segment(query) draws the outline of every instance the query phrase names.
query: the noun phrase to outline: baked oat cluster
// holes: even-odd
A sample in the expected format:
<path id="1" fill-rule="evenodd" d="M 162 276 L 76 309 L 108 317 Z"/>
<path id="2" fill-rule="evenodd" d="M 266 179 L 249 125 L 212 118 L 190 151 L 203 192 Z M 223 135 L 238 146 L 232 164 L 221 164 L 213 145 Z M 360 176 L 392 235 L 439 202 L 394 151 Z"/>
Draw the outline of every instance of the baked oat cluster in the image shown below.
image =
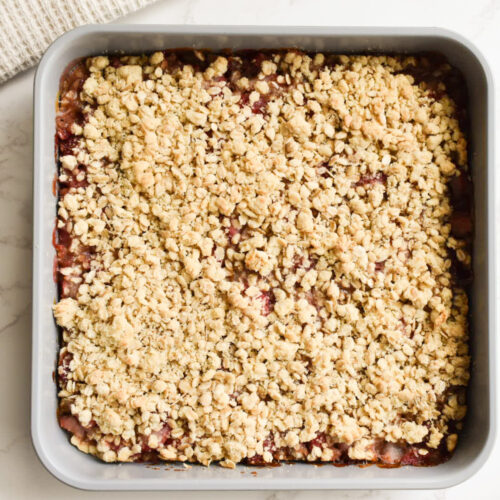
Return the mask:
<path id="1" fill-rule="evenodd" d="M 58 231 L 61 299 L 53 309 L 64 336 L 59 365 L 60 425 L 71 432 L 73 445 L 108 462 L 158 458 L 234 467 L 237 462 L 267 463 L 282 459 L 343 462 L 425 463 L 425 457 L 452 451 L 466 410 L 463 393 L 469 377 L 467 294 L 453 274 L 452 262 L 469 269 L 469 220 L 454 216 L 449 183 L 466 177 L 467 152 L 454 105 L 441 84 L 440 95 L 410 75 L 419 62 L 415 57 L 335 56 L 284 51 L 252 54 L 217 55 L 195 51 L 191 63 L 180 62 L 174 51 L 110 59 L 102 56 L 86 60 L 80 87 L 63 97 L 80 103 L 80 118 L 71 120 L 60 157 Z"/>

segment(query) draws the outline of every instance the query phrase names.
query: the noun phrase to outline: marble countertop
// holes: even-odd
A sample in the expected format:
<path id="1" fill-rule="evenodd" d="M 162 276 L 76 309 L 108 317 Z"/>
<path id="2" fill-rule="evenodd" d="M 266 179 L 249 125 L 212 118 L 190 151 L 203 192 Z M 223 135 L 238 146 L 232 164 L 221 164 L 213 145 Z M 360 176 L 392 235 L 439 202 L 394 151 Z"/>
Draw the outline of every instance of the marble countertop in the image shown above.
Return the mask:
<path id="1" fill-rule="evenodd" d="M 32 89 L 34 70 L 29 70 L 0 87 L 0 392 L 2 399 L 0 406 L 0 499 L 48 498 L 52 499 L 111 498 L 129 499 L 134 498 L 158 499 L 167 497 L 166 493 L 93 493 L 76 490 L 55 480 L 41 465 L 32 448 L 29 431 L 30 409 L 29 393 L 30 389 L 32 196 Z M 439 26 L 459 32 L 474 42 L 487 58 L 496 80 L 500 82 L 500 0 L 376 0 L 320 0 L 161 0 L 156 4 L 118 21 L 133 23 L 321 25 L 352 26 Z M 413 499 L 487 499 L 500 498 L 497 482 L 500 465 L 500 446 L 497 445 L 486 465 L 473 478 L 451 489 L 435 491 L 285 492 L 238 492 L 239 499 L 298 500 L 328 498 Z M 237 494 L 216 492 L 200 493 L 169 493 L 167 498 L 192 499 L 199 497 L 220 500 L 231 499 Z M 500 100 L 497 86 L 496 101 L 496 116 Z M 498 201 L 495 212 L 500 215 Z"/>

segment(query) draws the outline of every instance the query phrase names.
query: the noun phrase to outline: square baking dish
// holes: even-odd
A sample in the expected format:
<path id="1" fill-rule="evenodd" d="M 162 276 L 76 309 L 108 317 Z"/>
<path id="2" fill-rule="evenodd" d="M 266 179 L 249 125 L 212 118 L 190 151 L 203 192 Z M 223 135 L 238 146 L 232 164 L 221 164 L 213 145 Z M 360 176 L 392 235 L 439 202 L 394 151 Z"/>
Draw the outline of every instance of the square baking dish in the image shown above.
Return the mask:
<path id="1" fill-rule="evenodd" d="M 470 477 L 484 464 L 494 443 L 495 425 L 495 295 L 494 224 L 493 91 L 491 75 L 484 59 L 470 43 L 454 33 L 434 28 L 364 28 L 221 26 L 116 25 L 81 27 L 62 36 L 46 52 L 37 71 L 34 90 L 34 232 L 33 289 L 32 414 L 31 428 L 33 443 L 41 462 L 57 478 L 75 487 L 96 490 L 242 490 L 265 489 L 432 489 L 452 486 Z M 162 465 L 154 468 L 143 464 L 105 464 L 79 451 L 70 444 L 66 433 L 59 427 L 56 417 L 57 393 L 53 375 L 57 365 L 58 335 L 51 308 L 57 297 L 57 287 L 53 277 L 55 251 L 52 242 L 57 204 L 53 191 L 53 184 L 57 166 L 54 153 L 55 119 L 59 80 L 68 63 L 79 57 L 109 53 L 138 53 L 168 48 L 187 47 L 219 49 L 270 48 L 297 47 L 305 50 L 344 53 L 411 53 L 427 51 L 440 52 L 464 74 L 468 86 L 470 123 L 469 150 L 475 201 L 475 226 L 473 266 L 475 277 L 471 292 L 471 330 L 472 376 L 468 392 L 468 415 L 454 455 L 451 460 L 439 466 L 427 468 L 404 467 L 398 468 L 317 466 L 299 463 L 270 468 L 258 468 L 239 465 L 235 470 L 194 465 L 190 468 Z"/>

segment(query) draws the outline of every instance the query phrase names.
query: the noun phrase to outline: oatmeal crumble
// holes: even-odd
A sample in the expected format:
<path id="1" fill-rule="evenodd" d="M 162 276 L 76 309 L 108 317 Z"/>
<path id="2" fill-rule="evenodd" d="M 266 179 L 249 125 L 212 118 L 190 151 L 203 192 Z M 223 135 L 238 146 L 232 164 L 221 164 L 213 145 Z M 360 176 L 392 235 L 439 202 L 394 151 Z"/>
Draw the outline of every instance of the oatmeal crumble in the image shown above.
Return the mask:
<path id="1" fill-rule="evenodd" d="M 424 57 L 337 56 L 290 51 L 231 54 L 165 51 L 143 56 L 88 58 L 63 79 L 57 125 L 60 167 L 56 250 L 60 298 L 53 310 L 63 338 L 58 370 L 60 425 L 70 432 L 73 445 L 108 462 L 160 459 L 229 466 L 287 460 L 426 465 L 442 462 L 453 451 L 466 409 L 464 395 L 469 373 L 466 279 L 470 274 L 471 204 L 465 139 L 459 124 L 457 107 L 443 82 L 427 82 L 418 78 Z"/>

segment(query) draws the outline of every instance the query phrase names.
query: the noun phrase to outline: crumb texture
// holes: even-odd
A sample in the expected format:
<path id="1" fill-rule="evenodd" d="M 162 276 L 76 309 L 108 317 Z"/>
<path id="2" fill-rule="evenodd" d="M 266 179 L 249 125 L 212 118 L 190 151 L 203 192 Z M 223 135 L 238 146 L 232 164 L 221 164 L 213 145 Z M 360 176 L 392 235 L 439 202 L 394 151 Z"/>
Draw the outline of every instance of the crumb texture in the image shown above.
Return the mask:
<path id="1" fill-rule="evenodd" d="M 59 364 L 60 425 L 72 433 L 72 444 L 109 462 L 155 458 L 235 466 L 239 462 L 266 463 L 281 459 L 419 464 L 452 451 L 465 410 L 464 390 L 469 377 L 467 297 L 462 277 L 469 272 L 471 220 L 466 201 L 469 194 L 466 142 L 457 118 L 457 110 L 443 83 L 431 86 L 417 77 L 421 57 L 335 56 L 285 51 L 222 56 L 203 52 L 158 52 L 148 56 L 97 57 L 86 60 L 63 90 L 58 125 L 60 159 L 57 255 L 61 298 L 53 309 L 64 335 Z"/>

